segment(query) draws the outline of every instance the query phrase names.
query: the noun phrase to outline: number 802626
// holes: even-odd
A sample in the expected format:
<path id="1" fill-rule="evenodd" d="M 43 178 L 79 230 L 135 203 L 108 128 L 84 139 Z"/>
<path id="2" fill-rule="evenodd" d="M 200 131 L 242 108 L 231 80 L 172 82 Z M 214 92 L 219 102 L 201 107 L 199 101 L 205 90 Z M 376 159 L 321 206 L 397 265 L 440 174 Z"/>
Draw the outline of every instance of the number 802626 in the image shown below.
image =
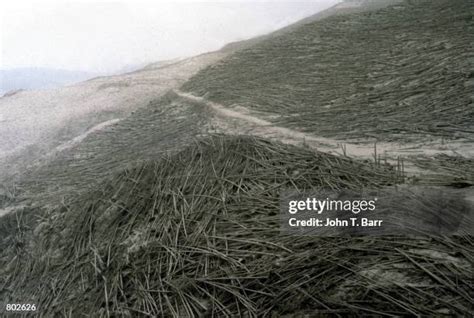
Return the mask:
<path id="1" fill-rule="evenodd" d="M 7 310 L 5 311 L 19 311 L 17 312 L 23 311 L 21 312 L 30 311 L 36 311 L 37 308 L 35 304 L 7 304 L 5 309 Z"/>

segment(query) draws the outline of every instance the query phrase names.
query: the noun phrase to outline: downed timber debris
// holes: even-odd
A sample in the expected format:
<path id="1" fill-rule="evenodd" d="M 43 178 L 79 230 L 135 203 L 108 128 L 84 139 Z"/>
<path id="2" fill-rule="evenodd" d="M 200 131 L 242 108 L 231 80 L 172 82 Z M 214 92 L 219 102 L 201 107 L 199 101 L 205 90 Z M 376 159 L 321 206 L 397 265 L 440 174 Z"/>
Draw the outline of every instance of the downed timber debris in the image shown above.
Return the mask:
<path id="1" fill-rule="evenodd" d="M 344 139 L 353 138 L 375 138 L 381 141 L 402 140 L 406 141 L 436 138 L 456 139 L 461 138 L 474 139 L 474 110 L 472 98 L 472 56 L 474 21 L 472 17 L 474 2 L 467 0 L 434 0 L 400 4 L 373 12 L 336 16 L 303 25 L 289 33 L 271 38 L 249 48 L 236 52 L 218 63 L 201 71 L 183 86 L 183 90 L 229 107 L 238 105 L 272 115 L 272 123 L 317 135 Z"/>
<path id="2" fill-rule="evenodd" d="M 284 188 L 302 189 L 320 187 L 331 189 L 390 185 L 398 180 L 395 172 L 346 159 L 257 138 L 214 136 L 202 140 L 176 154 L 161 160 L 141 162 L 113 176 L 94 190 L 67 201 L 63 205 L 42 214 L 36 225 L 18 223 L 13 232 L 2 232 L 2 256 L 0 260 L 1 300 L 28 299 L 37 303 L 45 316 L 66 313 L 73 315 L 132 316 L 237 316 L 260 317 L 310 312 L 321 316 L 404 315 L 436 316 L 441 314 L 454 315 L 466 313 L 472 304 L 470 280 L 472 276 L 472 240 L 465 238 L 340 237 L 328 239 L 282 235 L 279 228 L 278 201 L 279 191 Z M 15 222 L 16 218 L 11 214 L 7 222 Z"/>

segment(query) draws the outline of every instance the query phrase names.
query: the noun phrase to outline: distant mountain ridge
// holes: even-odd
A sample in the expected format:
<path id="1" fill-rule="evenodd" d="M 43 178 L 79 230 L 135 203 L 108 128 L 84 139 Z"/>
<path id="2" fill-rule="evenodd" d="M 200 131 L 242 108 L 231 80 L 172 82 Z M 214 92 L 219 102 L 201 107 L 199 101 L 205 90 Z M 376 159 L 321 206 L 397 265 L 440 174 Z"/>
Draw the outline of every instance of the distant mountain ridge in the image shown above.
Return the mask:
<path id="1" fill-rule="evenodd" d="M 94 73 L 79 71 L 66 70 L 47 68 L 37 68 L 30 67 L 26 68 L 0 69 L 0 94 L 2 95 L 11 91 L 23 89 L 27 90 L 55 88 L 56 87 L 71 84 L 92 78 L 98 75 Z"/>

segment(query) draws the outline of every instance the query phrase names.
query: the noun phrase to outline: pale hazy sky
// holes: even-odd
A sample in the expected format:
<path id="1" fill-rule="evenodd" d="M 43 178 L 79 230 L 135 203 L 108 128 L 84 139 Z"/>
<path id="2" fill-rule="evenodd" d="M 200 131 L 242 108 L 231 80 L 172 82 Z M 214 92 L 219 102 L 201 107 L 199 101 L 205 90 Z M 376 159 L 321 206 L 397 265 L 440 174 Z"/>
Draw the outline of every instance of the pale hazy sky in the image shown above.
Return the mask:
<path id="1" fill-rule="evenodd" d="M 148 2 L 127 0 L 113 1 L 65 0 L 54 1 L 28 0 L 0 0 L 0 50 L 0 68 L 39 67 L 89 71 L 101 73 L 117 71 L 126 66 L 193 55 L 218 49 L 226 43 L 266 33 L 294 22 L 335 4 L 338 0 L 286 1 L 215 1 L 211 2 L 195 1 L 160 1 Z"/>

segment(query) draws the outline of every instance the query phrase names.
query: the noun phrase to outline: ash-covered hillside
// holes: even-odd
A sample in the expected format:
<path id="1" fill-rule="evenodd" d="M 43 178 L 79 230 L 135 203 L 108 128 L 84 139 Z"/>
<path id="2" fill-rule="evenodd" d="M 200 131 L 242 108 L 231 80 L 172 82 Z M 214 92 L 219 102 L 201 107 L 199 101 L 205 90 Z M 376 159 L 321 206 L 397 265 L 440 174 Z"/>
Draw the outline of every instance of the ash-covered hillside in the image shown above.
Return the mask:
<path id="1" fill-rule="evenodd" d="M 474 101 L 472 92 L 474 87 L 473 33 L 474 29 L 474 2 L 467 0 L 438 0 L 434 1 L 408 1 L 369 13 L 338 15 L 320 21 L 310 22 L 284 34 L 263 41 L 250 48 L 243 50 L 204 70 L 185 84 L 183 89 L 226 106 L 239 105 L 268 114 L 275 123 L 299 130 L 326 136 L 334 136 L 342 138 L 375 138 L 379 140 L 406 140 L 423 138 L 472 139 L 474 132 Z M 354 4 L 359 2 L 348 2 L 340 5 Z"/>
<path id="2" fill-rule="evenodd" d="M 41 90 L 23 90 L 0 97 L 0 178 L 0 183 L 9 178 L 21 176 L 33 166 L 38 166 L 38 163 L 50 162 L 57 154 L 74 147 L 86 137 L 116 123 L 136 110 L 144 107 L 151 101 L 163 95 L 170 89 L 178 87 L 199 70 L 223 57 L 226 53 L 212 52 L 206 54 L 165 64 L 155 67 L 151 66 L 137 71 L 121 75 L 98 77 L 87 81 L 64 87 Z"/>

